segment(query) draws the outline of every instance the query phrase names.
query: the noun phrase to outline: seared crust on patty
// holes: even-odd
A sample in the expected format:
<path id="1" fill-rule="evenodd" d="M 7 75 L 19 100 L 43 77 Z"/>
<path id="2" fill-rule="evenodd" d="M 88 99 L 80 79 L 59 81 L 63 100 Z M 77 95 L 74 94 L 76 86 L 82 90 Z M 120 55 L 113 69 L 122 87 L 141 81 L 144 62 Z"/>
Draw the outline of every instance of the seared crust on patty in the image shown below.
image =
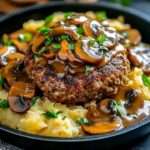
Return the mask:
<path id="1" fill-rule="evenodd" d="M 102 97 L 106 97 L 111 96 L 117 93 L 118 89 L 118 87 L 124 83 L 124 78 L 130 70 L 130 67 L 129 62 L 125 54 L 119 54 L 115 56 L 108 64 L 98 69 L 95 69 L 88 75 L 83 74 L 82 76 L 65 75 L 63 78 L 58 77 L 48 66 L 41 65 L 32 65 L 33 61 L 29 59 L 26 62 L 26 68 L 27 72 L 29 75 L 43 92 L 45 96 L 49 98 L 52 101 L 69 104 L 73 104 L 84 103 L 93 100 L 98 100 L 102 98 Z"/>

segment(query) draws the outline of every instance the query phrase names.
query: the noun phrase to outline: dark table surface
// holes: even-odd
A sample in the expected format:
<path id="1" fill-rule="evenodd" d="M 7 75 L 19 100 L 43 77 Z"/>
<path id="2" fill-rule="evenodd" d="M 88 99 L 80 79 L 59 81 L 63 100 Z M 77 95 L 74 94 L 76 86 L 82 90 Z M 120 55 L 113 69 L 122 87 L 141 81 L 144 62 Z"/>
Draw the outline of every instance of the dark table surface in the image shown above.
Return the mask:
<path id="1" fill-rule="evenodd" d="M 135 142 L 134 143 L 133 145 L 130 145 L 123 150 L 150 150 L 150 135 L 146 135 L 148 136 L 142 138 Z M 150 17 L 150 0 L 144 1 L 146 0 L 137 0 L 135 4 L 134 2 L 131 7 L 135 8 L 135 9 L 140 11 Z M 6 141 L 0 140 L 0 150 L 23 150 L 19 148 L 10 144 L 5 142 Z"/>

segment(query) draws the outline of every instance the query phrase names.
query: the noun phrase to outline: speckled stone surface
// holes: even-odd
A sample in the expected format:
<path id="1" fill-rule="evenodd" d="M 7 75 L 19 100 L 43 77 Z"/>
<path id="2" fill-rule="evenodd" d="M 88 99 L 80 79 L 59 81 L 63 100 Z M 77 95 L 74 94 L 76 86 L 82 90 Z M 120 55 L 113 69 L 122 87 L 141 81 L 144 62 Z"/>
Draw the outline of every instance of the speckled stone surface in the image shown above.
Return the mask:
<path id="1" fill-rule="evenodd" d="M 132 145 L 131 145 L 124 149 L 125 150 L 150 150 L 150 135 L 147 136 L 141 139 L 137 142 Z M 136 0 L 138 1 L 131 6 L 134 8 L 135 8 L 140 11 L 144 13 L 150 17 L 150 0 L 144 1 L 146 0 Z M 19 148 L 8 143 L 7 143 L 4 141 L 0 139 L 0 150 L 23 150 Z M 120 147 L 119 149 L 121 150 Z"/>

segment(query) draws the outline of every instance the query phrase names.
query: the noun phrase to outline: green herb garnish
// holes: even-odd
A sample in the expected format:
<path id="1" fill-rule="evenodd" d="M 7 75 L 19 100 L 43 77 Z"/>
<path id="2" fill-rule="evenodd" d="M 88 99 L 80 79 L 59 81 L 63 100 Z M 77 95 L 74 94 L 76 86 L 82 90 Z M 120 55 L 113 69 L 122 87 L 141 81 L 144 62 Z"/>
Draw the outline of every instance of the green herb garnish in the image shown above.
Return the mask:
<path id="1" fill-rule="evenodd" d="M 81 35 L 83 35 L 84 31 L 82 27 L 78 27 L 77 29 L 77 33 Z"/>
<path id="2" fill-rule="evenodd" d="M 18 38 L 21 42 L 28 42 L 32 40 L 32 34 L 30 33 L 22 33 L 24 34 L 20 34 Z"/>
<path id="3" fill-rule="evenodd" d="M 52 38 L 51 37 L 47 37 L 45 40 L 45 45 L 47 46 L 51 44 L 52 42 Z"/>
<path id="4" fill-rule="evenodd" d="M 5 109 L 9 107 L 9 105 L 8 100 L 2 99 L 0 99 L 0 108 Z"/>
<path id="5" fill-rule="evenodd" d="M 150 77 L 144 74 L 143 73 L 142 78 L 143 84 L 148 87 L 150 87 Z"/>
<path id="6" fill-rule="evenodd" d="M 4 84 L 4 78 L 1 74 L 0 76 L 0 87 L 2 88 Z"/>
<path id="7" fill-rule="evenodd" d="M 56 112 L 52 111 L 48 111 L 42 114 L 49 119 L 53 119 L 58 118 L 59 114 L 63 112 L 60 111 Z"/>
<path id="8" fill-rule="evenodd" d="M 121 116 L 121 117 L 126 115 L 126 111 L 124 106 L 120 101 L 112 100 L 111 105 L 110 103 L 110 108 L 111 106 L 112 110 L 116 115 Z"/>
<path id="9" fill-rule="evenodd" d="M 107 39 L 106 35 L 104 34 L 100 34 L 97 38 L 97 42 L 101 45 L 103 45 L 103 44 Z"/>
<path id="10" fill-rule="evenodd" d="M 65 40 L 69 41 L 70 39 L 71 38 L 67 35 L 61 35 L 60 38 L 60 40 Z"/>
<path id="11" fill-rule="evenodd" d="M 87 118 L 80 118 L 80 119 L 76 121 L 79 125 L 90 125 L 91 124 L 91 120 L 90 122 Z"/>
<path id="12" fill-rule="evenodd" d="M 91 72 L 93 71 L 93 67 L 89 65 L 86 65 L 85 68 L 85 74 L 87 75 Z"/>
<path id="13" fill-rule="evenodd" d="M 45 25 L 47 25 L 53 20 L 54 16 L 52 15 L 50 15 L 46 17 L 45 20 Z"/>
<path id="14" fill-rule="evenodd" d="M 67 19 L 69 19 L 67 18 L 73 15 L 73 12 L 65 12 L 64 14 L 64 18 Z"/>
<path id="15" fill-rule="evenodd" d="M 51 30 L 51 29 L 47 27 L 43 27 L 39 29 L 39 32 L 45 35 L 49 35 L 48 34 Z"/>
<path id="16" fill-rule="evenodd" d="M 58 43 L 56 43 L 51 46 L 55 49 L 56 49 L 56 50 L 61 48 L 61 45 Z"/>
<path id="17" fill-rule="evenodd" d="M 36 96 L 32 98 L 31 103 L 32 106 L 36 104 L 35 103 L 41 98 L 38 96 Z"/>
<path id="18" fill-rule="evenodd" d="M 7 34 L 4 34 L 2 37 L 2 43 L 6 46 L 11 46 L 13 44 L 11 40 L 9 38 Z"/>
<path id="19" fill-rule="evenodd" d="M 96 16 L 98 20 L 102 21 L 107 19 L 107 15 L 105 11 L 99 11 L 101 12 L 96 12 Z"/>
<path id="20" fill-rule="evenodd" d="M 69 45 L 69 49 L 72 51 L 76 50 L 75 49 L 75 44 L 74 43 L 70 43 Z"/>

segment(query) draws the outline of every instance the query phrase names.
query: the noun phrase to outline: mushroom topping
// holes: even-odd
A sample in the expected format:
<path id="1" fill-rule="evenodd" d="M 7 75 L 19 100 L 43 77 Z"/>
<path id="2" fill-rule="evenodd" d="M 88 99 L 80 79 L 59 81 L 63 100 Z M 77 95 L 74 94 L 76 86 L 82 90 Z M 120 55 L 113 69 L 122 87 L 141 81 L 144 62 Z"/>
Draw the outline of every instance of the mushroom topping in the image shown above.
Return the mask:
<path id="1" fill-rule="evenodd" d="M 134 29 L 131 29 L 127 31 L 128 35 L 128 38 L 130 42 L 132 45 L 136 45 L 140 43 L 141 39 L 141 35 L 138 30 Z"/>
<path id="2" fill-rule="evenodd" d="M 17 82 L 12 85 L 8 94 L 8 99 L 9 105 L 12 111 L 16 112 L 17 113 L 23 113 L 27 111 L 30 107 L 30 99 L 34 96 L 35 92 L 34 85 L 30 83 L 21 82 Z"/>
<path id="3" fill-rule="evenodd" d="M 110 107 L 112 100 L 113 99 L 104 99 L 100 101 L 99 106 L 100 111 L 101 111 L 106 114 L 110 114 L 112 112 L 110 108 Z"/>
<path id="4" fill-rule="evenodd" d="M 20 80 L 21 81 L 29 81 L 29 80 L 28 76 L 25 76 L 26 74 L 24 70 L 24 65 L 22 61 L 18 61 L 20 62 L 13 62 L 8 64 L 4 69 L 3 75 L 5 76 L 6 80 L 7 81 L 9 85 L 13 85 L 15 82 Z"/>
<path id="5" fill-rule="evenodd" d="M 69 36 L 75 40 L 78 40 L 79 39 L 78 34 L 75 34 L 77 33 L 73 30 L 73 26 L 71 27 L 64 26 L 61 26 L 53 28 L 52 33 L 53 37 L 54 36 L 65 34 L 69 35 Z"/>
<path id="6" fill-rule="evenodd" d="M 35 53 L 41 44 L 44 42 L 45 38 L 43 35 L 39 34 L 37 35 L 36 35 L 34 39 L 33 39 L 31 44 L 32 46 L 32 52 Z"/>
<path id="7" fill-rule="evenodd" d="M 107 51 L 106 49 L 100 49 L 99 44 L 96 42 L 93 43 L 91 47 L 89 42 L 91 41 L 87 38 L 83 38 L 81 43 L 79 40 L 76 44 L 75 52 L 78 57 L 82 60 L 88 63 L 93 64 L 102 64 L 100 63 L 104 64 L 105 60 L 105 55 Z"/>
<path id="8" fill-rule="evenodd" d="M 72 14 L 74 15 L 68 16 L 67 20 L 68 18 L 67 22 L 71 24 L 78 25 L 79 25 L 83 23 L 89 19 L 85 16 L 79 15 Z"/>
<path id="9" fill-rule="evenodd" d="M 97 122 L 90 125 L 83 125 L 82 128 L 86 133 L 93 134 L 102 134 L 107 133 L 118 130 L 119 129 L 122 127 L 122 123 L 120 119 L 119 118 L 115 118 L 117 119 L 112 120 Z"/>
<path id="10" fill-rule="evenodd" d="M 146 44 L 141 44 L 128 50 L 128 57 L 131 62 L 134 66 L 141 67 L 143 68 L 144 73 L 149 75 L 150 73 L 150 46 Z"/>
<path id="11" fill-rule="evenodd" d="M 143 107 L 144 103 L 144 99 L 142 93 L 139 92 L 139 91 L 132 89 L 130 90 L 128 90 L 125 94 L 126 101 L 125 104 L 126 109 L 127 107 L 127 111 L 129 114 L 133 114 L 137 113 L 138 109 Z"/>
<path id="12" fill-rule="evenodd" d="M 90 25 L 91 22 L 89 21 L 87 21 L 83 23 L 83 29 L 86 36 L 88 36 L 93 37 L 93 32 Z"/>

